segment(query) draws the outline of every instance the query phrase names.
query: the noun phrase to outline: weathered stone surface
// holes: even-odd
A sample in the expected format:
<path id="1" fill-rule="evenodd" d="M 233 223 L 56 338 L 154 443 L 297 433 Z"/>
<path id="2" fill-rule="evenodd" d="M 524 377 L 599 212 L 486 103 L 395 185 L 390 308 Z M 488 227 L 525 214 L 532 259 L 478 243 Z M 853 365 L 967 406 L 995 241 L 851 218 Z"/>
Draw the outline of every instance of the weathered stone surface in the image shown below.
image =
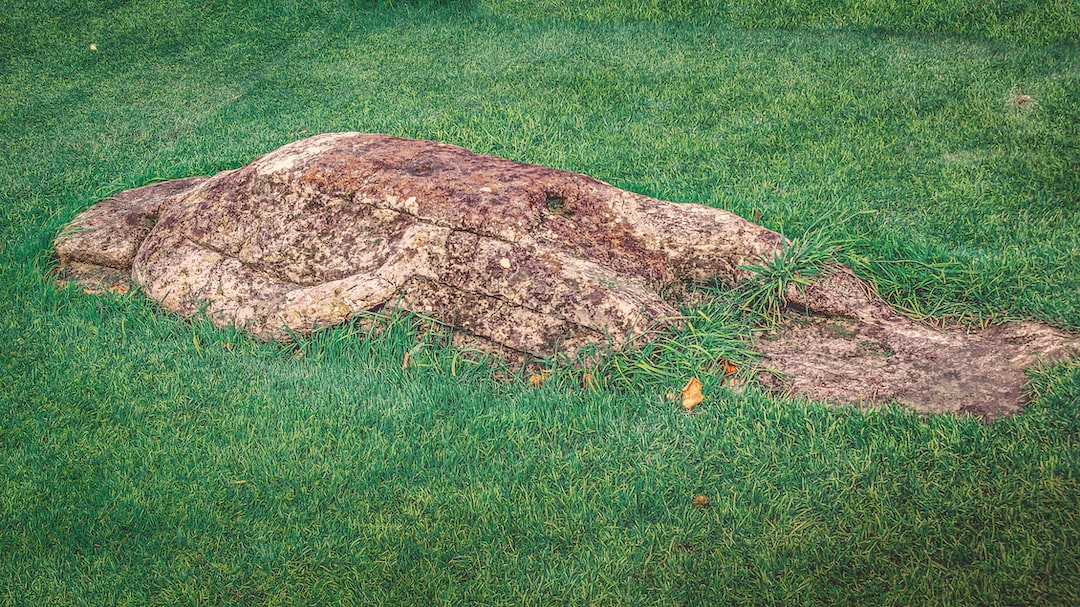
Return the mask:
<path id="1" fill-rule="evenodd" d="M 283 338 L 347 320 L 359 311 L 394 306 L 438 317 L 471 334 L 519 352 L 543 356 L 609 340 L 614 347 L 653 326 L 670 322 L 678 313 L 659 293 L 667 284 L 713 278 L 734 282 L 746 272 L 738 267 L 759 257 L 770 258 L 783 241 L 780 235 L 722 210 L 691 204 L 674 204 L 627 192 L 579 174 L 521 164 L 438 143 L 355 133 L 332 133 L 298 141 L 263 156 L 243 168 L 213 176 L 160 183 L 120 193 L 82 213 L 56 240 L 61 264 L 76 278 L 108 282 L 127 272 L 146 295 L 186 317 L 201 311 L 219 325 L 235 325 L 263 339 Z"/>
<path id="2" fill-rule="evenodd" d="M 1064 331 L 1031 321 L 991 326 L 979 331 L 964 331 L 960 327 L 944 330 L 921 324 L 896 313 L 877 296 L 867 284 L 845 268 L 837 267 L 803 291 L 792 288 L 787 295 L 789 307 L 778 327 L 759 336 L 755 348 L 765 356 L 758 377 L 763 385 L 775 391 L 832 403 L 870 405 L 895 404 L 911 407 L 922 413 L 969 413 L 989 419 L 1021 413 L 1025 400 L 1026 370 L 1043 363 L 1048 364 L 1074 356 L 1080 348 L 1080 339 Z"/>

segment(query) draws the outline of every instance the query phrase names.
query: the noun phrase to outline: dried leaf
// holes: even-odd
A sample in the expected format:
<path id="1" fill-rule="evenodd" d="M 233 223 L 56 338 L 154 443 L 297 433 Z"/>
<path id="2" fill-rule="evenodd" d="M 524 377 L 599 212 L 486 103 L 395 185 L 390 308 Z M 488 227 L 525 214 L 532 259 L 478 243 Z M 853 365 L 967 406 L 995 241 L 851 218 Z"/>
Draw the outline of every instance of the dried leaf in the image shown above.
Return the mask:
<path id="1" fill-rule="evenodd" d="M 702 402 L 704 398 L 702 391 L 703 385 L 696 377 L 692 377 L 684 387 L 681 392 L 682 400 L 682 405 L 686 410 L 691 410 Z"/>
<path id="2" fill-rule="evenodd" d="M 720 359 L 720 366 L 722 370 L 723 376 L 718 385 L 727 386 L 729 390 L 740 393 L 744 390 L 740 380 L 733 375 L 738 371 L 738 366 L 733 362 L 726 359 Z"/>
<path id="3" fill-rule="evenodd" d="M 412 357 L 414 355 L 425 345 L 423 342 L 419 342 L 412 347 L 408 352 L 406 352 L 403 358 L 401 369 L 404 370 L 408 367 Z"/>
<path id="4" fill-rule="evenodd" d="M 538 374 L 535 373 L 530 375 L 529 380 L 530 386 L 535 387 L 539 387 L 543 385 L 551 374 L 552 370 L 548 369 L 544 369 Z"/>
<path id="5" fill-rule="evenodd" d="M 696 495 L 693 499 L 693 505 L 697 507 L 704 507 L 709 506 L 709 499 L 704 495 Z"/>

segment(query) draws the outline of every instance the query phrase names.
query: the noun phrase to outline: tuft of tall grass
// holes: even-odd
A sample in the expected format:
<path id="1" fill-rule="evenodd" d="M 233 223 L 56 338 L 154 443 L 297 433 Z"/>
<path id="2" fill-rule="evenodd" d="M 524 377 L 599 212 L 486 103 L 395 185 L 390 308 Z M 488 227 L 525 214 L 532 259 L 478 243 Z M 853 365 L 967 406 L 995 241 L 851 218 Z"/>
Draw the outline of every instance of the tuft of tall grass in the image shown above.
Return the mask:
<path id="1" fill-rule="evenodd" d="M 843 244 L 820 230 L 815 230 L 792 240 L 777 254 L 770 259 L 742 266 L 742 269 L 752 272 L 752 276 L 739 285 L 740 308 L 760 321 L 771 323 L 778 321 L 790 289 L 803 289 L 810 284 L 812 278 L 820 275 L 826 265 L 836 262 L 838 254 L 843 248 Z"/>

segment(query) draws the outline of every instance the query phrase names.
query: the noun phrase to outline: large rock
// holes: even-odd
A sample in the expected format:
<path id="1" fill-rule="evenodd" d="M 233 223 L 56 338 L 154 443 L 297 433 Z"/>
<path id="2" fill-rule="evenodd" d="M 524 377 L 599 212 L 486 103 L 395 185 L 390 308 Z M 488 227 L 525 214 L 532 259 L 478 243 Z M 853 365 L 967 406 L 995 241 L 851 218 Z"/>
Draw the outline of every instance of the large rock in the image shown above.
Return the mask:
<path id="1" fill-rule="evenodd" d="M 733 284 L 749 275 L 744 265 L 771 260 L 786 245 L 780 235 L 722 210 L 697 205 L 670 203 L 627 192 L 582 175 L 476 154 L 454 146 L 375 135 L 341 133 L 320 135 L 285 146 L 238 170 L 155 184 L 119 193 L 80 214 L 55 242 L 63 270 L 69 276 L 107 288 L 130 280 L 167 308 L 186 316 L 203 313 L 220 326 L 234 325 L 261 339 L 284 339 L 348 320 L 361 311 L 394 307 L 436 317 L 478 342 L 536 356 L 575 352 L 588 343 L 617 348 L 655 327 L 677 323 L 678 313 L 662 295 L 674 284 L 716 279 Z M 764 356 L 757 375 L 772 390 L 838 403 L 905 404 L 923 412 L 971 412 L 991 418 L 1021 410 L 1026 367 L 1071 356 L 1077 348 L 1077 336 L 1032 322 L 995 327 L 982 332 L 942 331 L 898 315 L 849 270 L 837 266 L 804 288 L 786 292 L 789 308 L 775 330 L 758 336 L 756 347 Z"/>
<path id="2" fill-rule="evenodd" d="M 82 280 L 115 283 L 130 277 L 148 296 L 186 317 L 203 312 L 219 326 L 234 325 L 262 339 L 281 339 L 345 321 L 359 312 L 391 306 L 437 317 L 474 336 L 532 356 L 574 351 L 589 343 L 619 347 L 629 339 L 679 316 L 660 293 L 675 283 L 716 278 L 733 283 L 745 275 L 740 265 L 771 257 L 783 243 L 780 235 L 722 210 L 691 204 L 674 204 L 627 192 L 580 174 L 512 162 L 444 144 L 357 133 L 331 133 L 291 143 L 237 170 L 150 185 L 121 193 L 99 203 L 77 217 L 57 238 L 56 249 L 66 273 Z"/>

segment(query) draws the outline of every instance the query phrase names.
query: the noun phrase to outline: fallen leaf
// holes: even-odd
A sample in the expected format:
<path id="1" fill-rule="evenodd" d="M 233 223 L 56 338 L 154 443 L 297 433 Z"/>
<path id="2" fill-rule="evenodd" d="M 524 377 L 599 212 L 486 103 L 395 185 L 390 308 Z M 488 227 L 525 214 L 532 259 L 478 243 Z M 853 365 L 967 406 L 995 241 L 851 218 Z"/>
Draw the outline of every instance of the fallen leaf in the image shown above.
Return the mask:
<path id="1" fill-rule="evenodd" d="M 719 383 L 722 387 L 730 382 L 730 386 L 736 386 L 738 382 L 734 377 L 728 379 L 728 376 L 733 375 L 738 370 L 738 366 L 734 363 L 726 359 L 721 359 L 719 363 L 723 376 Z"/>
<path id="2" fill-rule="evenodd" d="M 530 375 L 529 380 L 530 386 L 535 387 L 539 387 L 543 385 L 552 372 L 551 370 L 546 369 L 537 374 L 535 373 Z"/>
<path id="3" fill-rule="evenodd" d="M 130 290 L 130 286 L 125 284 L 119 284 L 108 287 L 108 291 L 114 294 L 121 295 L 127 294 Z"/>
<path id="4" fill-rule="evenodd" d="M 704 400 L 702 389 L 703 385 L 696 377 L 692 377 L 684 387 L 681 392 L 682 400 L 682 405 L 686 410 L 691 410 L 698 405 Z"/>
<path id="5" fill-rule="evenodd" d="M 89 46 L 89 50 L 94 51 L 98 50 L 97 49 L 97 45 L 93 43 L 92 42 Z"/>
<path id="6" fill-rule="evenodd" d="M 704 495 L 696 495 L 693 499 L 693 505 L 697 507 L 705 507 L 709 505 L 709 499 Z"/>
<path id="7" fill-rule="evenodd" d="M 246 484 L 246 480 L 235 480 L 230 484 L 237 485 L 242 485 Z"/>
<path id="8" fill-rule="evenodd" d="M 404 355 L 401 367 L 402 370 L 405 370 L 408 366 L 411 360 L 411 357 L 415 354 L 424 346 L 424 342 L 420 342 L 415 345 Z"/>
<path id="9" fill-rule="evenodd" d="M 1032 96 L 1025 94 L 1019 94 L 1013 98 L 1013 102 L 1017 105 L 1022 106 L 1030 104 L 1036 100 Z"/>

